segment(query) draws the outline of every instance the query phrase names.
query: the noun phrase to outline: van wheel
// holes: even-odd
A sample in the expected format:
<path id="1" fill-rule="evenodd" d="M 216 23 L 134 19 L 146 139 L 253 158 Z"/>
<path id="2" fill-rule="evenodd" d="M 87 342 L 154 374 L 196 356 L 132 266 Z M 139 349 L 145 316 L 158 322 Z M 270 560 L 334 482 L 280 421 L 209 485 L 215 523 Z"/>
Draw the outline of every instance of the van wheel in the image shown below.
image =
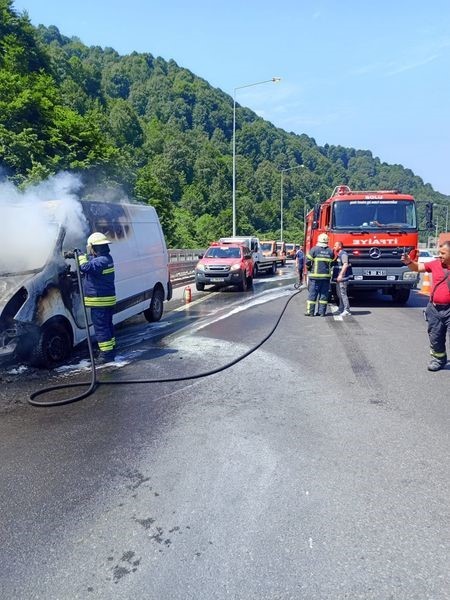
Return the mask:
<path id="1" fill-rule="evenodd" d="M 64 361 L 70 356 L 72 349 L 72 342 L 70 334 L 65 325 L 59 322 L 45 324 L 40 330 L 37 341 L 31 350 L 28 360 L 29 364 L 33 366 L 50 368 Z"/>
<path id="2" fill-rule="evenodd" d="M 199 291 L 204 291 L 205 285 L 203 282 L 196 282 L 196 290 Z"/>
<path id="3" fill-rule="evenodd" d="M 163 314 L 163 308 L 164 296 L 163 292 L 160 288 L 156 288 L 153 293 L 153 294 L 149 309 L 144 310 L 143 312 L 145 319 L 149 322 L 155 322 L 160 320 Z"/>

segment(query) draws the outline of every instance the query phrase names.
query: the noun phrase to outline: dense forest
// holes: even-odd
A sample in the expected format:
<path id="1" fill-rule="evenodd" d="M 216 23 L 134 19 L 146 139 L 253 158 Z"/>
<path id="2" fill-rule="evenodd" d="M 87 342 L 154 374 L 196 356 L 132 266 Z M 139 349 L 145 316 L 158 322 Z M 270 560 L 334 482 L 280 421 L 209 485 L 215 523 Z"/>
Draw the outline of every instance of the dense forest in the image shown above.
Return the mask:
<path id="1" fill-rule="evenodd" d="M 106 194 L 110 197 L 134 199 L 154 205 L 159 213 L 169 247 L 202 247 L 212 240 L 232 232 L 232 166 L 233 98 L 172 61 L 139 52 L 121 57 L 113 48 L 87 47 L 77 37 L 67 38 L 55 27 L 32 26 L 26 13 L 16 12 L 12 0 L 0 0 L 0 176 L 23 189 L 62 171 L 81 174 L 86 198 Z M 441 205 L 444 217 L 450 198 L 437 192 L 409 169 L 382 162 L 369 151 L 328 145 L 318 146 L 313 138 L 280 130 L 245 107 L 236 106 L 237 211 L 237 233 L 250 233 L 276 239 L 280 232 L 280 177 L 283 170 L 284 240 L 297 241 L 302 237 L 304 208 L 328 197 L 335 186 L 342 183 L 354 189 L 398 189 L 413 194 L 419 202 L 419 214 L 423 223 L 423 205 L 428 200 Z"/>

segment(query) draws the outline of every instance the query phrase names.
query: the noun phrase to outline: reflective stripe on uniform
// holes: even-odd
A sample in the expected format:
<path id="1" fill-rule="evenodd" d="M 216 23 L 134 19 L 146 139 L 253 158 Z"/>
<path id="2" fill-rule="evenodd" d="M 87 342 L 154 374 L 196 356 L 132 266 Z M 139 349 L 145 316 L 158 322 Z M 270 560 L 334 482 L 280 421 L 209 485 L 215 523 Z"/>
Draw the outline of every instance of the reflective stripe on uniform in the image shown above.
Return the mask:
<path id="1" fill-rule="evenodd" d="M 78 257 L 78 262 L 80 266 L 87 263 L 88 261 L 88 257 L 84 254 L 79 254 Z"/>
<path id="2" fill-rule="evenodd" d="M 115 347 L 115 337 L 110 340 L 99 342 L 98 341 L 98 346 L 101 351 L 105 352 L 113 350 Z"/>
<path id="3" fill-rule="evenodd" d="M 110 307 L 115 306 L 116 302 L 116 296 L 104 297 L 88 297 L 84 296 L 84 302 L 87 307 Z"/>
<path id="4" fill-rule="evenodd" d="M 322 257 L 314 257 L 314 259 L 311 255 L 307 255 L 307 259 L 313 262 L 312 268 L 309 274 L 310 277 L 327 279 L 331 277 L 331 264 L 333 260 L 332 258 Z M 319 269 L 324 262 L 326 267 L 327 272 L 323 273 L 319 273 Z"/>
<path id="5" fill-rule="evenodd" d="M 431 356 L 440 359 L 446 358 L 446 352 L 437 352 L 430 348 L 430 352 Z"/>
<path id="6" fill-rule="evenodd" d="M 103 276 L 104 275 L 114 273 L 115 270 L 114 267 L 109 267 L 111 268 L 107 268 L 102 271 Z"/>

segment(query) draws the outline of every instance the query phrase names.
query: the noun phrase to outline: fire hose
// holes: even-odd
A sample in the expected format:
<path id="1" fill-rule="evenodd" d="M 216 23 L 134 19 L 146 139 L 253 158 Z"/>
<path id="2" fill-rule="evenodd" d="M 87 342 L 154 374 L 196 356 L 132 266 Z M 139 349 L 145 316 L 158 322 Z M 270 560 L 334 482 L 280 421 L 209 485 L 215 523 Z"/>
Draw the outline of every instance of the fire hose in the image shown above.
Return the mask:
<path id="1" fill-rule="evenodd" d="M 167 378 L 157 379 L 123 379 L 119 381 L 110 380 L 108 381 L 99 380 L 97 376 L 92 341 L 89 329 L 88 317 L 86 307 L 83 302 L 83 310 L 84 322 L 87 333 L 87 341 L 91 366 L 91 374 L 90 381 L 56 385 L 42 388 L 29 395 L 28 403 L 36 407 L 52 407 L 61 406 L 76 402 L 86 398 L 95 392 L 100 386 L 142 384 L 168 383 L 199 379 L 213 375 L 225 370 L 233 366 L 246 358 L 262 346 L 273 334 L 277 328 L 291 300 L 297 295 L 302 292 L 301 288 L 289 297 L 284 306 L 273 327 L 269 332 L 262 340 L 245 352 L 231 361 L 219 367 L 198 374 Z M 52 401 L 35 401 L 37 397 L 53 392 L 57 390 L 88 386 L 86 390 L 80 394 L 64 399 Z M 74 250 L 74 254 L 76 266 L 77 281 L 81 297 L 83 297 L 83 290 L 81 276 L 78 259 L 79 250 Z"/>

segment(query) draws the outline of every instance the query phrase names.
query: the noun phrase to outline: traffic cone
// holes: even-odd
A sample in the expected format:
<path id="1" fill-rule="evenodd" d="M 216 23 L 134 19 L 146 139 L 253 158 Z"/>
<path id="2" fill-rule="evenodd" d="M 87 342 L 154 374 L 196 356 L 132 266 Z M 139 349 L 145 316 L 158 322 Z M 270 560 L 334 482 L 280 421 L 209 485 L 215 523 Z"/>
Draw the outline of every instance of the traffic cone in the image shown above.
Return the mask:
<path id="1" fill-rule="evenodd" d="M 431 278 L 429 273 L 425 271 L 423 278 L 420 293 L 425 294 L 429 296 L 431 291 Z"/>

